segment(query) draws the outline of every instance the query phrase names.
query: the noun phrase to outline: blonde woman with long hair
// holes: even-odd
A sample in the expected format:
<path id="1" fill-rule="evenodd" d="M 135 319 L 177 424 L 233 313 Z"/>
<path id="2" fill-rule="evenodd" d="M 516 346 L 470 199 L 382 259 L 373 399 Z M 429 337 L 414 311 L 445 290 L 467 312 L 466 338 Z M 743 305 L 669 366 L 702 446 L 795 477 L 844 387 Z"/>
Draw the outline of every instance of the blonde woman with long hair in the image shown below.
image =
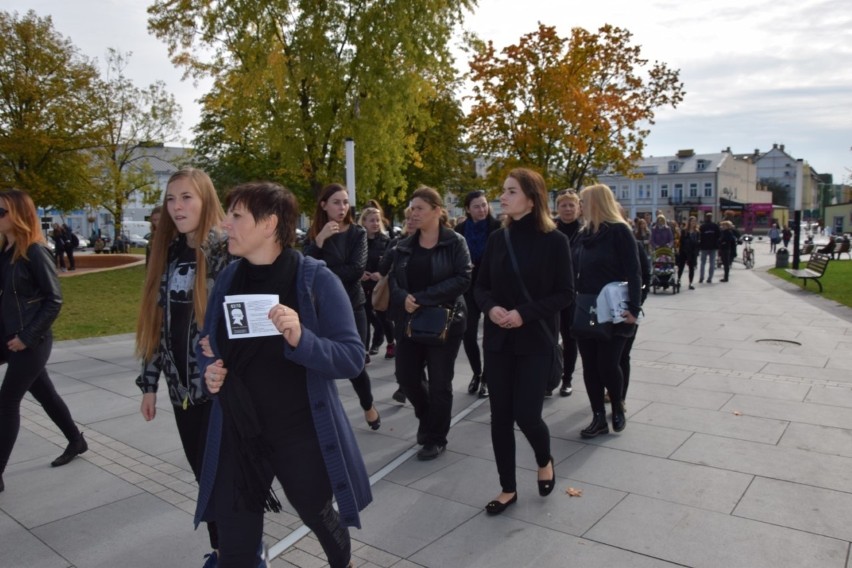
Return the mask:
<path id="1" fill-rule="evenodd" d="M 2 476 L 17 438 L 20 426 L 20 405 L 25 393 L 30 392 L 69 442 L 65 452 L 51 463 L 53 467 L 65 465 L 88 449 L 86 441 L 74 422 L 67 406 L 57 393 L 46 369 L 46 364 L 51 352 L 53 340 L 51 327 L 62 307 L 62 296 L 52 257 L 48 251 L 34 203 L 27 193 L 16 190 L 0 191 L 0 326 L 4 340 L 0 342 L 0 361 L 8 363 L 0 391 L 0 493 L 5 488 Z"/>
<path id="2" fill-rule="evenodd" d="M 598 295 L 604 286 L 612 282 L 628 282 L 628 308 L 622 315 L 626 321 L 614 325 L 611 337 L 605 340 L 577 337 L 578 347 L 583 363 L 584 381 L 593 414 L 592 423 L 580 433 L 582 437 L 589 438 L 609 432 L 605 408 L 604 389 L 610 394 L 613 430 L 620 432 L 625 428 L 626 422 L 622 398 L 623 376 L 619 363 L 629 337 L 635 333 L 635 324 L 640 312 L 642 279 L 636 241 L 628 224 L 623 218 L 610 188 L 606 185 L 599 184 L 585 187 L 580 193 L 584 224 L 580 234 L 575 261 L 577 293 Z"/>
<path id="3" fill-rule="evenodd" d="M 163 208 L 166 212 L 161 218 L 153 235 L 136 334 L 136 355 L 142 360 L 142 372 L 135 382 L 143 392 L 140 412 L 147 422 L 156 417 L 156 401 L 160 374 L 165 375 L 168 392 L 185 455 L 197 479 L 200 472 L 210 408 L 196 358 L 196 349 L 207 306 L 208 294 L 216 277 L 228 262 L 227 240 L 220 227 L 224 214 L 211 179 L 204 171 L 192 168 L 184 168 L 174 173 L 168 181 L 164 197 Z M 218 544 L 215 524 L 209 523 L 208 530 L 212 551 L 208 556 L 208 565 L 215 566 Z"/>

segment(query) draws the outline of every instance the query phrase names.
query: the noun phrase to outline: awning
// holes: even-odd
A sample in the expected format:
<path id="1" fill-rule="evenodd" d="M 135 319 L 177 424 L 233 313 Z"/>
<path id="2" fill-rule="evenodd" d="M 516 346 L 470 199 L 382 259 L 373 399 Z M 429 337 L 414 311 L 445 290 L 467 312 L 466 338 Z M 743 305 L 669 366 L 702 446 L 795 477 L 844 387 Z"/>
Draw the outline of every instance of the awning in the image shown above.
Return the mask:
<path id="1" fill-rule="evenodd" d="M 734 210 L 743 211 L 745 208 L 745 204 L 741 203 L 725 198 L 720 198 L 720 210 Z"/>

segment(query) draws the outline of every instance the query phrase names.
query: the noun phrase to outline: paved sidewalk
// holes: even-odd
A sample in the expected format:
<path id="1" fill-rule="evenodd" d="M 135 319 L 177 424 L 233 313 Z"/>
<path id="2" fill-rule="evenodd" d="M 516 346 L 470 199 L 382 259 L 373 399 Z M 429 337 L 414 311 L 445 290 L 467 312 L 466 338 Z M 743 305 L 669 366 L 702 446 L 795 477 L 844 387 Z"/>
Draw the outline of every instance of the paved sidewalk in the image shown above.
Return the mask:
<path id="1" fill-rule="evenodd" d="M 376 356 L 369 368 L 383 427 L 370 432 L 348 381 L 338 383 L 371 475 L 375 473 L 374 502 L 363 512 L 363 530 L 352 531 L 356 567 L 649 567 L 666 566 L 851 568 L 852 511 L 852 311 L 763 274 L 774 261 L 766 243 L 757 242 L 758 270 L 734 266 L 730 283 L 696 284 L 697 290 L 650 295 L 634 350 L 626 431 L 585 441 L 578 434 L 591 418 L 579 368 L 575 375 L 575 395 L 544 402 L 558 478 L 556 491 L 547 499 L 537 496 L 535 463 L 527 442 L 518 432 L 519 502 L 499 517 L 488 517 L 482 507 L 500 491 L 490 440 L 488 403 L 465 393 L 470 372 L 462 351 L 456 366 L 454 414 L 461 417 L 450 433 L 448 451 L 432 463 L 412 458 L 416 424 L 410 406 L 393 403 L 393 363 Z M 90 451 L 64 468 L 51 468 L 48 463 L 62 452 L 66 442 L 31 398 L 24 402 L 21 434 L 4 477 L 7 490 L 0 495 L 0 568 L 200 566 L 207 551 L 206 531 L 191 531 L 196 487 L 183 456 L 167 397 L 160 396 L 158 418 L 146 424 L 140 416 L 131 335 L 57 343 L 50 362 L 51 375 L 89 440 Z M 300 538 L 300 522 L 289 512 L 267 516 L 266 541 L 276 553 L 285 546 L 273 544 L 290 535 L 295 542 L 272 561 L 273 567 L 326 565 L 319 546 L 311 536 Z M 566 495 L 568 487 L 582 491 L 580 498 Z"/>

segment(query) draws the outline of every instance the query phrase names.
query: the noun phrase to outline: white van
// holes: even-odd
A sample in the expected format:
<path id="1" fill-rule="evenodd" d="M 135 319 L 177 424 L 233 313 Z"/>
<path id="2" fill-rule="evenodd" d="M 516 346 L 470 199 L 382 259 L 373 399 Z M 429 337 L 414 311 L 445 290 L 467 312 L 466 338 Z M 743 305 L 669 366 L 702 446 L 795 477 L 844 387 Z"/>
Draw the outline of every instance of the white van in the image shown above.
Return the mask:
<path id="1" fill-rule="evenodd" d="M 134 235 L 144 236 L 151 232 L 150 222 L 146 221 L 140 221 L 126 220 L 122 222 L 122 232 L 127 235 Z"/>

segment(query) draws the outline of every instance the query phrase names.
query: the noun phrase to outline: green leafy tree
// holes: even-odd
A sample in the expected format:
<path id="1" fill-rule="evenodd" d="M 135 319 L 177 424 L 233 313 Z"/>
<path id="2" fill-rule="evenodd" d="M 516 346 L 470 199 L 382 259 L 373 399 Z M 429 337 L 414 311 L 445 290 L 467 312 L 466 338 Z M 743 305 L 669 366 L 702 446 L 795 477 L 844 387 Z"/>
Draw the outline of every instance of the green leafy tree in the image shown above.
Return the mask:
<path id="1" fill-rule="evenodd" d="M 555 28 L 540 24 L 536 31 L 522 36 L 517 44 L 506 47 L 498 54 L 493 44 L 470 38 L 468 44 L 473 53 L 469 76 L 473 83 L 472 108 L 468 118 L 471 142 L 478 152 L 494 161 L 490 173 L 494 179 L 501 179 L 509 168 L 521 165 L 535 168 L 544 174 L 551 186 L 579 187 L 593 180 L 595 172 L 607 169 L 627 175 L 641 155 L 658 107 L 679 105 L 684 95 L 678 72 L 657 61 L 652 65 L 641 57 L 641 47 L 631 45 L 631 32 L 607 24 L 594 33 L 575 27 L 568 38 L 559 37 Z"/>
<path id="2" fill-rule="evenodd" d="M 215 87 L 203 98 L 204 118 L 196 131 L 199 152 L 214 154 L 224 180 L 259 174 L 287 183 L 306 207 L 312 204 L 317 190 L 330 181 L 340 181 L 344 176 L 344 140 L 351 136 L 356 142 L 356 181 L 359 203 L 374 197 L 392 205 L 405 198 L 409 181 L 406 175 L 410 165 L 417 162 L 417 139 L 429 123 L 429 101 L 436 99 L 436 79 L 454 76 L 448 45 L 455 25 L 462 19 L 463 11 L 474 5 L 474 0 L 331 0 L 323 2 L 272 0 L 228 3 L 199 0 L 156 0 L 149 10 L 149 29 L 167 44 L 174 63 L 183 66 L 190 76 L 212 76 Z M 263 157 L 246 171 L 241 171 L 253 157 Z"/>
<path id="3" fill-rule="evenodd" d="M 98 88 L 96 103 L 103 134 L 98 147 L 92 151 L 93 162 L 98 169 L 91 179 L 88 201 L 90 205 L 103 207 L 113 215 L 116 225 L 116 234 L 120 234 L 124 208 L 133 194 L 142 193 L 143 202 L 154 203 L 160 196 L 160 190 L 149 159 L 159 157 L 156 151 L 164 142 L 178 138 L 180 107 L 166 90 L 164 83 L 159 81 L 144 88 L 136 87 L 125 74 L 131 53 L 123 54 L 111 49 L 107 53 L 106 76 Z"/>
<path id="4" fill-rule="evenodd" d="M 27 191 L 38 205 L 63 210 L 79 208 L 85 201 L 85 191 L 91 171 L 89 150 L 97 146 L 101 125 L 95 115 L 91 101 L 98 84 L 98 72 L 93 63 L 79 53 L 72 43 L 55 30 L 50 17 L 40 18 L 32 10 L 22 17 L 0 11 L 0 186 L 7 188 L 13 187 Z"/>

